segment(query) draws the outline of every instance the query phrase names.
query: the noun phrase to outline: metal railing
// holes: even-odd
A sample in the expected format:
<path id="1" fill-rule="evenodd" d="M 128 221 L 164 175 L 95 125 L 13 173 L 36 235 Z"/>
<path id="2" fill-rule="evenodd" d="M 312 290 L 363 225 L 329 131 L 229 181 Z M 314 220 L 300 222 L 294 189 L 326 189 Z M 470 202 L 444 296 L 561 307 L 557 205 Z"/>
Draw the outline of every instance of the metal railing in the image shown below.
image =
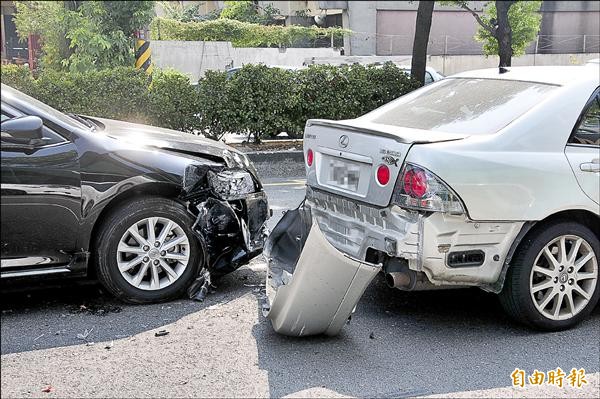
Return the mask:
<path id="1" fill-rule="evenodd" d="M 571 53 L 600 53 L 600 35 L 539 35 L 526 47 L 525 54 L 548 54 Z M 482 43 L 478 42 L 471 36 L 458 37 L 449 35 L 430 36 L 428 46 L 428 55 L 478 55 L 483 54 Z M 354 32 L 350 40 L 364 41 L 376 40 L 377 55 L 408 55 L 412 54 L 413 36 L 407 35 L 390 35 Z"/>

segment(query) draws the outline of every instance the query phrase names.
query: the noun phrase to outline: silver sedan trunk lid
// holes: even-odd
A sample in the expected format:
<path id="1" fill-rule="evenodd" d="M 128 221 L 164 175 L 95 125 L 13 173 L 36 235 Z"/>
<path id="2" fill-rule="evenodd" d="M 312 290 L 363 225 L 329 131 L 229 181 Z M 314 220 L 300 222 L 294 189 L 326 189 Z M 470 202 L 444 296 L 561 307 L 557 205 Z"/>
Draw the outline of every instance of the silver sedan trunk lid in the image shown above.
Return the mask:
<path id="1" fill-rule="evenodd" d="M 405 158 L 412 145 L 463 139 L 465 135 L 442 133 L 373 123 L 359 119 L 337 121 L 321 120 L 308 120 L 304 136 L 304 151 L 306 156 L 310 150 L 312 154 L 312 164 L 307 166 L 307 184 L 313 187 L 378 206 L 385 206 L 389 204 L 395 183 Z M 387 184 L 381 184 L 377 179 L 377 169 L 386 167 L 389 177 Z"/>

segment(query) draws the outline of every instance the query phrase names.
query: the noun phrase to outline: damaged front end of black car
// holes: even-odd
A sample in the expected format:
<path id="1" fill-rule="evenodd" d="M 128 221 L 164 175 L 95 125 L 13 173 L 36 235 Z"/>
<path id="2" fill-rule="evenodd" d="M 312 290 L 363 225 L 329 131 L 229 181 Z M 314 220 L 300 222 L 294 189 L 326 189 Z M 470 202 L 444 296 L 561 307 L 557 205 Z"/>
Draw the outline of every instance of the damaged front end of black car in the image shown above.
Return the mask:
<path id="1" fill-rule="evenodd" d="M 186 168 L 181 199 L 187 202 L 189 212 L 193 214 L 196 220 L 192 228 L 202 246 L 203 252 L 203 264 L 198 277 L 187 290 L 191 299 L 203 300 L 208 292 L 212 279 L 225 275 L 248 263 L 251 259 L 262 253 L 264 243 L 268 234 L 266 222 L 270 215 L 267 197 L 253 168 L 228 168 L 223 166 L 191 164 Z"/>
<path id="2" fill-rule="evenodd" d="M 190 296 L 200 300 L 209 288 L 211 279 L 231 272 L 261 253 L 266 235 L 265 223 L 270 215 L 267 199 L 254 167 L 246 155 L 225 144 L 198 135 L 152 126 L 88 116 L 65 114 L 21 92 L 2 84 L 2 263 L 1 278 L 35 278 L 86 277 L 99 280 L 106 290 L 123 301 L 134 303 L 149 303 L 165 301 L 182 295 L 187 289 Z"/>

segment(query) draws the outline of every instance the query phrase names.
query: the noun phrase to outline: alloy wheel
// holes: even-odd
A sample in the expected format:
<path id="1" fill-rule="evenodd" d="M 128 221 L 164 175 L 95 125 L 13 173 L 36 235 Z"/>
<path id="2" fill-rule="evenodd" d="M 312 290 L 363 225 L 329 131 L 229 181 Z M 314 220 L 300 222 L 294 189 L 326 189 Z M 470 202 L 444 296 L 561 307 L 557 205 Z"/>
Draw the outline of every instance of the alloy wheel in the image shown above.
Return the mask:
<path id="1" fill-rule="evenodd" d="M 164 217 L 150 217 L 138 221 L 128 228 L 119 241 L 117 249 L 117 264 L 120 272 L 127 282 L 138 289 L 147 290 L 157 290 L 162 289 L 174 283 L 183 273 L 188 265 L 190 254 L 190 242 L 183 229 L 176 222 Z"/>
<path id="2" fill-rule="evenodd" d="M 530 275 L 529 285 L 531 297 L 536 308 L 542 315 L 551 320 L 563 320 L 571 318 L 583 310 L 591 300 L 595 290 L 598 279 L 598 260 L 590 244 L 584 239 L 575 235 L 563 235 L 554 239 L 545 245 L 536 257 Z"/>

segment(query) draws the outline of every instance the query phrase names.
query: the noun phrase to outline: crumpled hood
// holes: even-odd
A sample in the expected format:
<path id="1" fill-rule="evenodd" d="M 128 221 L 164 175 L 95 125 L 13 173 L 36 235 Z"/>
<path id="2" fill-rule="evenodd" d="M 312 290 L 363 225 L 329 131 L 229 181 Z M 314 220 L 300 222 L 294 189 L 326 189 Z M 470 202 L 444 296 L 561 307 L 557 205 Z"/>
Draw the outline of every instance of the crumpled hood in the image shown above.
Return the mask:
<path id="1" fill-rule="evenodd" d="M 238 152 L 223 143 L 191 134 L 169 129 L 108 119 L 92 117 L 92 119 L 96 120 L 105 125 L 105 129 L 100 132 L 108 136 L 137 146 L 142 145 L 191 153 L 197 153 L 224 159 L 229 158 L 224 155 L 227 151 L 232 152 Z"/>

